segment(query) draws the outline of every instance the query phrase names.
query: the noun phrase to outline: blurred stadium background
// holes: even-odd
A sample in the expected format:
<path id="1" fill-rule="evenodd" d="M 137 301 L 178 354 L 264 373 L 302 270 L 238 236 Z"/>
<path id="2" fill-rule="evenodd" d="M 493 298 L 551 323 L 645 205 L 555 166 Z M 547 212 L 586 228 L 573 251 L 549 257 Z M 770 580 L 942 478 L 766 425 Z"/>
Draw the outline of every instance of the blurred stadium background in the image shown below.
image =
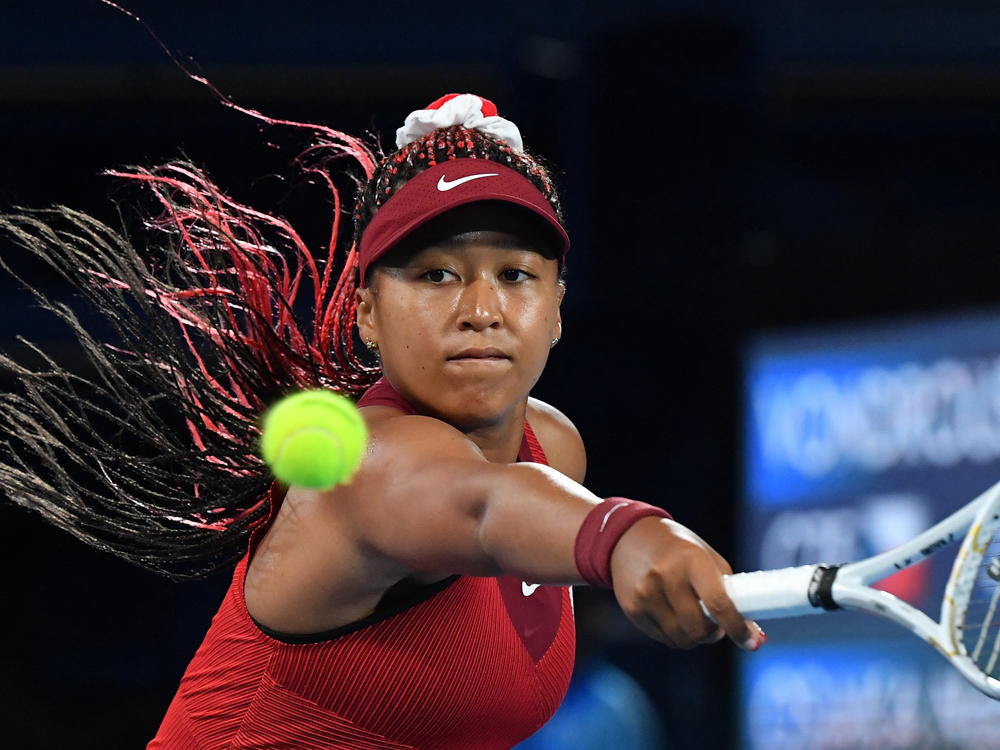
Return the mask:
<path id="1" fill-rule="evenodd" d="M 574 418 L 588 446 L 590 489 L 660 503 L 742 567 L 825 554 L 867 553 L 956 506 L 995 476 L 998 451 L 969 449 L 944 459 L 910 441 L 892 464 L 883 454 L 831 454 L 832 437 L 864 439 L 836 422 L 848 402 L 869 407 L 872 425 L 895 425 L 891 383 L 912 384 L 910 365 L 940 376 L 943 361 L 969 372 L 932 379 L 929 434 L 969 402 L 955 399 L 971 391 L 990 431 L 1000 390 L 990 369 L 1000 351 L 997 136 L 1000 125 L 1000 8 L 985 0 L 770 0 L 748 4 L 675 0 L 470 4 L 213 2 L 127 2 L 175 52 L 239 102 L 277 117 L 317 121 L 357 134 L 373 129 L 388 145 L 404 114 L 448 91 L 472 91 L 490 97 L 521 127 L 529 147 L 551 158 L 559 168 L 573 238 L 564 336 L 537 391 Z M 0 206 L 65 203 L 113 220 L 116 185 L 100 170 L 188 155 L 237 196 L 271 203 L 306 225 L 323 226 L 268 181 L 295 152 L 270 149 L 256 123 L 220 106 L 206 90 L 188 80 L 140 26 L 96 0 L 6 1 L 0 5 Z M 228 581 L 225 573 L 196 584 L 171 584 L 87 548 L 5 503 L 0 509 L 0 557 L 5 585 L 0 690 L 5 745 L 18 748 L 140 748 L 156 727 Z M 925 691 L 952 691 L 952 705 L 982 705 L 906 650 L 908 634 L 871 630 L 867 619 L 847 648 L 813 651 L 835 631 L 780 624 L 757 662 L 724 645 L 687 652 L 666 651 L 644 640 L 598 595 L 581 591 L 582 652 L 623 677 L 626 706 L 641 689 L 660 728 L 639 731 L 661 748 L 810 748 L 877 748 L 1000 747 L 1000 740 L 939 734 Z M 5 276 L 0 345 L 9 351 L 19 333 L 75 358 L 64 331 L 36 312 Z M 825 685 L 862 702 L 827 706 L 807 689 Z M 864 671 L 882 641 L 901 646 L 884 668 Z M 57 279 L 40 276 L 55 297 L 66 292 Z M 818 528 L 830 545 L 805 549 Z M 881 727 L 849 735 L 844 726 Z"/>

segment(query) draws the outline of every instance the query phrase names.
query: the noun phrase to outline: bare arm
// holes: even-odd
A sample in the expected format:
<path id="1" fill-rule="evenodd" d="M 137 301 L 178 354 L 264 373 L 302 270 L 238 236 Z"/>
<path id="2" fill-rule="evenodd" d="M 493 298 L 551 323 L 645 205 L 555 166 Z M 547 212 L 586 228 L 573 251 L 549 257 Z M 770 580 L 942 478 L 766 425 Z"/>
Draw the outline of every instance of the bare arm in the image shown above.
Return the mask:
<path id="1" fill-rule="evenodd" d="M 350 486 L 331 491 L 337 511 L 349 514 L 358 542 L 412 569 L 428 573 L 486 575 L 505 573 L 529 576 L 538 583 L 578 583 L 573 554 L 575 534 L 588 510 L 601 500 L 553 468 L 531 463 L 511 464 L 490 463 L 464 435 L 438 420 L 413 415 L 381 420 L 373 425 L 371 447 L 357 476 Z"/>
<path id="2" fill-rule="evenodd" d="M 422 417 L 401 416 L 377 421 L 372 427 L 372 443 L 361 470 L 351 485 L 330 492 L 331 506 L 344 513 L 355 542 L 373 556 L 400 566 L 401 576 L 413 572 L 481 575 L 512 574 L 537 583 L 582 583 L 574 558 L 574 540 L 586 515 L 601 499 L 554 469 L 536 464 L 498 464 L 487 462 L 467 437 L 440 421 Z M 742 644 L 754 636 L 725 596 L 720 576 L 729 566 L 696 535 L 675 522 L 642 519 L 622 537 L 611 559 L 616 594 L 626 614 L 647 633 L 674 646 L 685 647 L 719 638 L 719 632 L 701 613 L 697 598 L 702 598 L 730 637 Z"/>

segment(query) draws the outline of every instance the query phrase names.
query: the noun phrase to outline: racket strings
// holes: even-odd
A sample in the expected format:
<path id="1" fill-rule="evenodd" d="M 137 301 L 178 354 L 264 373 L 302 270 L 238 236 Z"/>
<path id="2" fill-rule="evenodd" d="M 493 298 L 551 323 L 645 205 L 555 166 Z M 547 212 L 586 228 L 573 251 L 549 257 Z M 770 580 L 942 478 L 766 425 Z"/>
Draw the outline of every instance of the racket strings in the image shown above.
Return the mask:
<path id="1" fill-rule="evenodd" d="M 966 651 L 970 658 L 984 673 L 993 677 L 998 677 L 997 671 L 1000 660 L 1000 541 L 994 536 L 981 558 L 969 598 L 959 628 Z"/>
<path id="2" fill-rule="evenodd" d="M 995 677 L 997 676 L 994 671 L 997 663 L 998 657 L 1000 654 L 1000 636 L 994 642 L 989 661 L 984 670 L 987 674 Z"/>
<path id="3" fill-rule="evenodd" d="M 970 630 L 978 632 L 983 631 L 987 631 L 1000 628 L 1000 622 L 978 621 L 976 622 L 970 622 L 957 627 L 956 629 L 962 631 Z"/>
<path id="4" fill-rule="evenodd" d="M 999 558 L 995 553 L 984 558 L 991 560 L 986 569 L 986 580 L 992 583 L 993 590 L 986 618 L 993 625 L 997 624 L 998 599 L 1000 601 L 1000 582 L 995 574 Z M 993 639 L 992 647 L 989 653 L 989 658 L 984 671 L 988 674 L 995 676 L 995 671 L 1000 653 L 1000 631 Z M 986 640 L 987 629 L 984 629 L 981 634 L 973 660 L 978 663 L 982 647 Z"/>
<path id="5" fill-rule="evenodd" d="M 969 609 L 975 608 L 980 612 L 985 612 L 983 621 L 988 622 L 990 618 L 990 608 L 994 595 L 991 591 L 989 594 L 979 597 L 971 597 L 968 602 Z M 996 605 L 1000 608 L 1000 602 Z"/>
<path id="6" fill-rule="evenodd" d="M 979 637 L 971 655 L 973 660 L 978 662 L 983 648 L 990 630 L 994 628 L 998 623 L 993 622 L 993 618 L 996 612 L 997 608 L 998 599 L 1000 599 L 1000 587 L 994 589 L 990 598 L 987 613 L 981 625 Z"/>

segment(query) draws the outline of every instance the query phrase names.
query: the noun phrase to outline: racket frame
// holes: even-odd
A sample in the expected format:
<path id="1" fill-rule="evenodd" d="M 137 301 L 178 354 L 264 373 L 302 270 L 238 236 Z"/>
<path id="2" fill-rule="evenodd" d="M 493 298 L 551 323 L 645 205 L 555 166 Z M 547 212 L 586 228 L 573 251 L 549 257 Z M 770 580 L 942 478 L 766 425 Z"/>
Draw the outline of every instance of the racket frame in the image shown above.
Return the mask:
<path id="1" fill-rule="evenodd" d="M 992 698 L 1000 699 L 1000 681 L 985 674 L 969 656 L 961 637 L 969 595 L 975 583 L 981 560 L 1000 523 L 1000 486 L 998 482 L 962 508 L 904 544 L 864 560 L 839 566 L 807 565 L 783 569 L 742 573 L 723 577 L 727 592 L 739 611 L 748 619 L 760 620 L 815 614 L 843 607 L 868 611 L 896 622 L 932 645 L 974 685 Z M 953 564 L 942 602 L 940 620 L 936 622 L 921 610 L 887 592 L 871 588 L 871 584 L 924 560 L 958 539 L 963 533 L 964 539 Z"/>

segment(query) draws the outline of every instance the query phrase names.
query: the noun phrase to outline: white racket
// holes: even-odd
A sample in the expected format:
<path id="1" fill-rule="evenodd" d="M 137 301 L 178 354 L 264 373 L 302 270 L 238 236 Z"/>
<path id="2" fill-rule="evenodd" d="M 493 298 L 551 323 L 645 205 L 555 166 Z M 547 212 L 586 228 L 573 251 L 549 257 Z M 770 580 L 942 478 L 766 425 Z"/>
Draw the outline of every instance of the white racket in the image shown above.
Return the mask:
<path id="1" fill-rule="evenodd" d="M 837 566 L 813 565 L 736 574 L 723 577 L 728 594 L 745 618 L 759 620 L 798 616 L 843 608 L 867 610 L 902 625 L 932 645 L 973 684 L 989 697 L 1000 699 L 1000 567 L 1000 539 L 996 538 L 1000 521 L 1000 481 L 975 500 L 905 544 L 865 560 Z M 902 600 L 870 585 L 914 564 L 948 546 L 965 532 L 944 593 L 939 622 Z"/>

